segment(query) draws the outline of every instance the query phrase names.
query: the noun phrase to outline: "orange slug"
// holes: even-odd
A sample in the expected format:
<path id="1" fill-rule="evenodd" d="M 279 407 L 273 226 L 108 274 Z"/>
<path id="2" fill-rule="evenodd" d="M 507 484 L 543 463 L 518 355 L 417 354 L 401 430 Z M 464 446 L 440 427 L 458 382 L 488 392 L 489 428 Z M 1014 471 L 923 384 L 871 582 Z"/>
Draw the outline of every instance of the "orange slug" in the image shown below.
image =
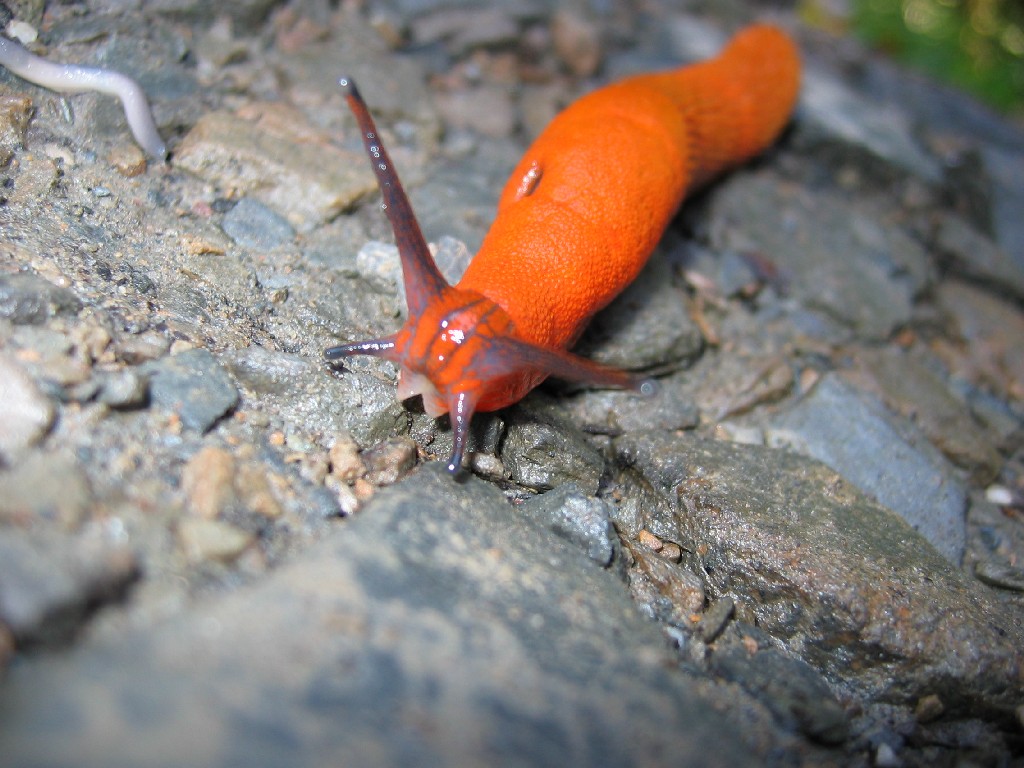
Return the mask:
<path id="1" fill-rule="evenodd" d="M 440 274 L 369 112 L 353 82 L 341 79 L 346 99 L 362 131 L 400 253 L 408 305 L 408 321 L 395 335 L 333 347 L 324 352 L 330 362 L 359 353 L 386 358 L 400 366 L 399 399 L 419 393 L 430 416 L 450 415 L 455 438 L 447 469 L 460 470 L 472 414 L 514 404 L 549 375 L 596 385 L 648 389 L 649 383 L 628 373 L 597 364 L 568 351 L 591 318 L 637 276 L 688 192 L 727 168 L 746 161 L 772 144 L 790 117 L 799 89 L 800 65 L 796 46 L 779 28 L 757 24 L 738 33 L 717 58 L 663 73 L 630 77 L 586 95 L 557 116 L 529 148 L 503 189 L 494 223 L 460 281 L 451 287 Z"/>

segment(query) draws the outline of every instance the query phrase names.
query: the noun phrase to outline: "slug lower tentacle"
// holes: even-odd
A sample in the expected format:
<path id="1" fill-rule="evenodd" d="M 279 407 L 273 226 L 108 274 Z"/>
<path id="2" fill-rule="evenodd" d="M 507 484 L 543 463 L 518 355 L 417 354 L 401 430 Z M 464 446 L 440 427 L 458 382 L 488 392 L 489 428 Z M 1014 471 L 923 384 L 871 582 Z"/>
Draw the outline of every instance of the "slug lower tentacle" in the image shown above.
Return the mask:
<path id="1" fill-rule="evenodd" d="M 399 248 L 410 318 L 395 336 L 331 348 L 325 354 L 330 361 L 356 354 L 376 355 L 393 361 L 400 367 L 400 397 L 422 394 L 428 414 L 450 413 L 455 443 L 447 468 L 454 473 L 460 469 L 473 413 L 511 406 L 549 375 L 604 386 L 652 390 L 652 383 L 568 353 L 591 317 L 636 277 L 687 193 L 722 171 L 747 160 L 771 144 L 788 121 L 799 91 L 800 65 L 795 45 L 779 28 L 757 24 L 737 34 L 718 58 L 664 73 L 632 77 L 589 94 L 558 115 L 530 147 L 508 181 L 499 202 L 497 218 L 458 285 L 448 286 L 434 263 L 399 180 L 363 100 L 350 80 L 341 80 L 347 101 L 360 126 Z"/>
<path id="2" fill-rule="evenodd" d="M 49 89 L 61 92 L 97 91 L 115 96 L 122 102 L 128 124 L 137 142 L 151 155 L 164 162 L 167 157 L 167 150 L 153 119 L 150 107 L 142 88 L 134 79 L 120 73 L 99 68 L 52 62 L 35 55 L 18 43 L 0 35 L 0 64 L 22 79 Z"/>

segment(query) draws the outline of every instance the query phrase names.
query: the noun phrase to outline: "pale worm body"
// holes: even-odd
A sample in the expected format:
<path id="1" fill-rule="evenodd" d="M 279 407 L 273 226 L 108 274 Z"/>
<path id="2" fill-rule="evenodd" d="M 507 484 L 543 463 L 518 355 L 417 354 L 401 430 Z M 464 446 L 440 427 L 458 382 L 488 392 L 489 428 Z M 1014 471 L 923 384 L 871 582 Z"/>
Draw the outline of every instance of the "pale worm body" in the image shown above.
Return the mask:
<path id="1" fill-rule="evenodd" d="M 152 156 L 162 161 L 167 158 L 167 150 L 155 124 L 147 99 L 140 85 L 133 79 L 120 73 L 99 68 L 52 62 L 35 55 L 18 43 L 0 35 L 0 64 L 16 75 L 32 83 L 60 92 L 73 92 L 96 91 L 115 96 L 122 102 L 128 124 L 137 142 Z"/>

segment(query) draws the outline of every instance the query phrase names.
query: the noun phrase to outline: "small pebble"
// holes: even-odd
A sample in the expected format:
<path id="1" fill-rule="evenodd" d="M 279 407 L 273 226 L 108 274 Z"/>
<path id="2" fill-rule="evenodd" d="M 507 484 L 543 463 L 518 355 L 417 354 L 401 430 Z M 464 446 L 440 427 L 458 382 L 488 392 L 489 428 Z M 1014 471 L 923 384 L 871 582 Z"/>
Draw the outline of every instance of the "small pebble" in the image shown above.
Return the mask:
<path id="1" fill-rule="evenodd" d="M 16 40 L 27 46 L 35 42 L 38 38 L 38 30 L 31 24 L 25 21 L 16 19 L 12 19 L 7 25 L 4 32 L 10 37 Z M 35 4 L 29 3 L 22 6 L 30 6 Z M 11 4 L 13 8 L 18 8 L 18 5 Z"/>
<path id="2" fill-rule="evenodd" d="M 262 203 L 252 198 L 244 197 L 225 215 L 222 225 L 222 230 L 240 246 L 257 250 L 270 249 L 292 242 L 296 232 L 285 218 Z"/>
<path id="3" fill-rule="evenodd" d="M 233 381 L 211 352 L 202 348 L 196 348 L 147 364 L 143 370 L 150 375 L 150 394 L 154 404 L 176 414 L 184 427 L 203 433 L 207 431 L 238 402 L 239 395 Z"/>
<path id="4" fill-rule="evenodd" d="M 329 452 L 330 474 L 337 479 L 347 482 L 351 482 L 366 473 L 366 467 L 359 455 L 359 447 L 349 434 L 343 433 L 337 437 Z"/>
<path id="5" fill-rule="evenodd" d="M 103 376 L 97 397 L 99 401 L 113 408 L 120 409 L 127 409 L 140 407 L 145 404 L 148 393 L 148 383 L 146 378 L 133 369 L 126 369 Z"/>
<path id="6" fill-rule="evenodd" d="M 325 479 L 325 484 L 329 489 L 333 491 L 337 499 L 339 508 L 343 515 L 350 515 L 355 513 L 361 505 L 360 499 L 357 496 L 352 486 L 332 476 Z"/>
<path id="7" fill-rule="evenodd" d="M 607 567 L 613 560 L 619 542 L 610 521 L 610 506 L 602 499 L 587 495 L 574 483 L 567 483 L 557 488 L 528 500 L 519 506 L 520 513 L 540 523 L 560 537 L 586 552 L 589 558 L 602 567 Z"/>
<path id="8" fill-rule="evenodd" d="M 99 604 L 117 598 L 139 574 L 138 564 L 134 552 L 98 539 L 81 538 L 49 531 L 44 536 L 12 529 L 0 528 L 0 625 L 6 625 L 20 642 L 52 643 L 66 641 Z"/>
<path id="9" fill-rule="evenodd" d="M 241 501 L 246 508 L 256 514 L 268 519 L 278 519 L 282 514 L 282 509 L 273 489 L 273 483 L 275 479 L 279 484 L 284 485 L 283 479 L 277 474 L 272 472 L 262 463 L 247 463 L 240 466 L 235 479 L 236 491 Z"/>
<path id="10" fill-rule="evenodd" d="M 170 346 L 170 341 L 161 334 L 153 331 L 148 331 L 138 335 L 130 336 L 116 343 L 116 352 L 119 359 L 129 364 L 138 364 L 163 357 L 167 352 Z"/>
<path id="11" fill-rule="evenodd" d="M 681 562 L 682 556 L 682 550 L 679 545 L 678 545 L 673 542 L 665 542 L 659 553 L 662 557 L 672 562 L 677 563 Z"/>
<path id="12" fill-rule="evenodd" d="M 11 356 L 0 351 L 0 459 L 11 461 L 14 456 L 38 442 L 49 430 L 55 417 L 54 403 L 40 391 L 31 377 Z"/>
<path id="13" fill-rule="evenodd" d="M 320 485 L 324 483 L 329 474 L 330 464 L 326 454 L 322 452 L 317 452 L 306 454 L 296 452 L 285 457 L 285 463 L 290 464 L 296 464 L 299 472 L 302 477 L 314 485 Z"/>
<path id="14" fill-rule="evenodd" d="M 223 562 L 231 562 L 244 552 L 254 541 L 253 535 L 223 521 L 200 518 L 185 518 L 178 523 L 178 536 L 183 549 L 190 560 L 198 562 L 213 560 Z"/>
<path id="15" fill-rule="evenodd" d="M 364 452 L 363 457 L 367 467 L 366 480 L 373 485 L 387 485 L 392 484 L 411 470 L 415 464 L 417 453 L 416 443 L 408 437 L 394 437 Z"/>
<path id="16" fill-rule="evenodd" d="M 209 520 L 215 519 L 235 500 L 234 481 L 236 467 L 234 459 L 230 453 L 219 447 L 207 446 L 198 451 L 188 462 L 182 472 L 182 488 L 186 495 L 190 509 L 197 517 Z"/>
<path id="17" fill-rule="evenodd" d="M 594 24 L 570 11 L 560 10 L 553 17 L 551 31 L 553 47 L 563 63 L 576 77 L 588 77 L 594 74 L 600 65 L 602 54 L 599 30 Z"/>
<path id="18" fill-rule="evenodd" d="M 0 473 L 0 522 L 11 524 L 21 527 L 32 527 L 47 521 L 55 523 L 67 530 L 75 529 L 86 517 L 93 500 L 92 488 L 84 472 L 70 453 L 51 454 L 35 451 L 30 453 L 17 465 Z"/>
<path id="19" fill-rule="evenodd" d="M 712 643 L 721 633 L 734 613 L 735 605 L 731 597 L 725 596 L 713 602 L 704 613 L 698 627 L 702 638 L 705 643 Z"/>
<path id="20" fill-rule="evenodd" d="M 506 468 L 503 462 L 496 456 L 492 454 L 483 452 L 474 452 L 470 458 L 470 466 L 475 473 L 485 479 L 493 481 L 507 479 L 510 477 L 510 473 Z"/>
<path id="21" fill-rule="evenodd" d="M 1001 506 L 1010 506 L 1014 500 L 1013 492 L 1008 487 L 997 485 L 993 485 L 986 488 L 985 493 L 986 500 L 993 504 Z"/>
<path id="22" fill-rule="evenodd" d="M 226 253 L 225 246 L 202 237 L 195 235 L 187 234 L 183 234 L 180 240 L 183 250 L 186 254 L 193 255 L 222 255 Z"/>
<path id="23" fill-rule="evenodd" d="M 121 176 L 131 178 L 141 175 L 147 168 L 146 157 L 141 148 L 133 143 L 122 143 L 113 148 L 108 156 L 108 160 Z"/>
<path id="24" fill-rule="evenodd" d="M 23 146 L 28 127 L 33 111 L 33 101 L 25 94 L 6 94 L 0 96 L 0 147 L 10 152 Z"/>
<path id="25" fill-rule="evenodd" d="M 663 548 L 664 544 L 662 540 L 644 528 L 638 535 L 638 541 L 652 551 L 658 552 Z"/>
<path id="26" fill-rule="evenodd" d="M 900 768 L 902 762 L 893 749 L 887 744 L 883 742 L 877 748 L 875 756 L 875 765 L 879 768 Z"/>
<path id="27" fill-rule="evenodd" d="M 75 326 L 70 335 L 73 343 L 87 354 L 90 360 L 102 362 L 113 362 L 113 356 L 107 353 L 112 339 L 108 330 L 101 325 L 87 322 L 80 325 Z"/>
<path id="28" fill-rule="evenodd" d="M 657 553 L 646 554 L 644 548 L 634 548 L 632 553 L 640 570 L 656 588 L 658 593 L 670 602 L 674 609 L 674 615 L 677 621 L 681 621 L 684 617 L 699 616 L 704 609 L 705 594 L 702 579 L 688 569 L 669 562 Z"/>
<path id="29" fill-rule="evenodd" d="M 360 503 L 366 503 L 374 494 L 377 489 L 364 478 L 358 478 L 352 485 L 353 492 Z"/>
<path id="30" fill-rule="evenodd" d="M 436 97 L 439 112 L 451 129 L 467 129 L 495 139 L 507 138 L 515 127 L 516 117 L 512 102 L 507 89 L 486 85 L 482 85 L 441 94 Z"/>
<path id="31" fill-rule="evenodd" d="M 77 312 L 81 306 L 81 301 L 72 291 L 65 287 L 59 286 L 40 276 L 29 272 L 23 272 L 9 275 L 0 275 L 0 318 L 6 318 L 16 325 L 42 325 L 55 316 Z"/>
<path id="32" fill-rule="evenodd" d="M 930 694 L 920 698 L 917 703 L 914 712 L 914 716 L 917 721 L 921 723 L 929 723 L 939 718 L 944 713 L 945 708 L 939 696 L 934 694 Z"/>

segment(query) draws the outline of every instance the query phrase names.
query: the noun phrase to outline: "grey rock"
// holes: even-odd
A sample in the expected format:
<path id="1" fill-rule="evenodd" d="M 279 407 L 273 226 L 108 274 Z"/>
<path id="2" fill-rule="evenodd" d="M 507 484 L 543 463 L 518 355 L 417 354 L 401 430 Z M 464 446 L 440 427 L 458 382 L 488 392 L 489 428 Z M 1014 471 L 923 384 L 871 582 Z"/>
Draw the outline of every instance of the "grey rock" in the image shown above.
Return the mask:
<path id="1" fill-rule="evenodd" d="M 435 9 L 431 12 L 423 14 L 412 26 L 412 37 L 417 44 L 429 44 L 444 41 L 449 49 L 462 54 L 473 48 L 506 45 L 518 39 L 519 30 L 512 16 L 506 8 L 496 8 L 481 4 L 477 7 Z"/>
<path id="2" fill-rule="evenodd" d="M 1013 121 L 1009 121 L 965 91 L 955 87 L 944 85 L 925 74 L 900 67 L 893 58 L 886 56 L 872 56 L 866 58 L 857 83 L 870 98 L 894 104 L 909 114 L 929 137 L 965 139 L 1003 150 L 1024 151 L 1024 134 Z"/>
<path id="3" fill-rule="evenodd" d="M 560 398 L 558 407 L 573 420 L 578 428 L 589 434 L 615 435 L 656 424 L 666 429 L 691 429 L 699 423 L 699 411 L 691 395 L 679 385 L 676 376 L 654 379 L 655 392 L 647 396 L 633 391 L 611 390 L 592 390 Z"/>
<path id="4" fill-rule="evenodd" d="M 656 367 L 662 371 L 676 369 L 699 354 L 703 345 L 701 333 L 691 318 L 686 295 L 673 286 L 672 269 L 663 253 L 656 252 L 638 277 L 605 309 L 593 318 L 575 351 L 607 365 L 630 370 L 644 370 Z"/>
<path id="5" fill-rule="evenodd" d="M 600 566 L 610 565 L 618 548 L 618 540 L 611 523 L 608 505 L 604 500 L 586 495 L 570 482 L 547 493 L 542 494 L 520 505 L 517 509 L 525 516 L 531 518 L 581 549 Z"/>
<path id="6" fill-rule="evenodd" d="M 383 293 L 397 293 L 401 290 L 403 299 L 401 305 L 405 308 L 404 291 L 400 259 L 397 246 L 393 244 L 370 240 L 363 245 L 356 255 L 355 266 L 357 273 L 370 285 L 376 290 Z"/>
<path id="7" fill-rule="evenodd" d="M 269 250 L 291 242 L 295 234 L 294 230 L 285 218 L 262 203 L 250 197 L 243 197 L 224 217 L 222 224 L 223 231 L 234 240 L 238 245 L 255 250 Z"/>
<path id="8" fill-rule="evenodd" d="M 489 227 L 495 216 L 498 195 L 509 173 L 518 160 L 519 148 L 510 142 L 466 138 L 472 149 L 467 152 L 472 158 L 468 173 L 466 160 L 450 163 L 439 168 L 410 191 L 410 196 L 425 236 L 431 241 L 439 242 L 447 235 L 465 243 L 472 254 L 477 252 Z M 473 134 L 458 132 L 457 136 L 467 137 Z"/>
<path id="9" fill-rule="evenodd" d="M 396 434 L 408 432 L 410 416 L 396 399 L 394 385 L 372 368 L 379 361 L 352 361 L 344 371 L 332 372 L 325 363 L 313 362 L 299 356 L 252 346 L 247 348 L 226 352 L 223 358 L 225 364 L 259 409 L 310 432 L 326 434 L 349 432 L 363 447 L 376 444 Z"/>
<path id="10" fill-rule="evenodd" d="M 315 145 L 309 138 L 317 129 L 304 123 L 302 115 L 281 105 L 266 105 L 265 109 L 273 114 L 270 120 L 262 122 L 248 121 L 224 110 L 205 113 L 182 141 L 173 158 L 174 164 L 211 182 L 256 198 L 284 216 L 300 231 L 308 231 L 334 217 L 373 190 L 374 182 L 368 163 L 361 153 L 343 151 L 325 142 Z"/>
<path id="11" fill-rule="evenodd" d="M 17 324 L 25 324 L 38 325 L 57 315 L 77 312 L 81 306 L 81 302 L 73 292 L 31 273 L 24 272 L 10 275 L 0 275 L 0 318 L 6 318 Z"/>
<path id="12" fill-rule="evenodd" d="M 32 378 L 14 358 L 0 351 L 0 461 L 10 461 L 26 449 L 37 443 L 49 430 L 55 417 L 55 409 L 53 401 L 41 392 Z"/>
<path id="13" fill-rule="evenodd" d="M 209 350 L 198 348 L 179 353 L 145 365 L 142 370 L 150 376 L 150 395 L 154 405 L 177 413 L 185 427 L 201 432 L 206 432 L 237 403 L 239 395 L 231 378 Z"/>
<path id="14" fill-rule="evenodd" d="M 32 100 L 25 94 L 15 95 L 11 94 L 0 98 L 0 167 L 7 166 L 17 149 L 24 147 L 27 130 L 34 110 Z"/>
<path id="15" fill-rule="evenodd" d="M 587 443 L 584 437 L 550 408 L 542 408 L 528 402 L 516 406 L 508 423 L 507 432 L 501 448 L 501 458 L 516 483 L 538 490 L 549 490 L 569 482 L 576 483 L 583 492 L 589 494 L 595 494 L 606 468 L 603 457 Z"/>
<path id="16" fill-rule="evenodd" d="M 702 615 L 698 628 L 702 640 L 706 643 L 711 643 L 719 636 L 733 617 L 735 610 L 735 603 L 730 597 L 724 596 L 710 603 Z"/>
<path id="17" fill-rule="evenodd" d="M 708 215 L 711 241 L 716 250 L 767 254 L 787 284 L 787 295 L 804 306 L 835 318 L 865 339 L 887 339 L 895 328 L 910 322 L 914 299 L 934 280 L 934 270 L 926 251 L 897 224 L 887 222 L 886 215 L 867 206 L 852 209 L 849 202 L 828 193 L 816 194 L 793 190 L 767 174 L 734 174 L 715 192 Z"/>
<path id="18" fill-rule="evenodd" d="M 947 258 L 951 258 L 955 269 L 962 274 L 1009 292 L 1019 299 L 1024 298 L 1024 256 L 1015 258 L 1010 251 L 1005 251 L 983 234 L 972 227 L 961 217 L 954 215 L 946 215 L 941 218 L 936 235 L 936 246 Z"/>
<path id="19" fill-rule="evenodd" d="M 991 184 L 989 210 L 990 225 L 998 244 L 1014 261 L 1019 269 L 1024 267 L 1024 225 L 1019 214 L 1024 206 L 1024 189 L 1020 183 L 1024 175 L 1024 138 L 1020 145 L 1016 151 L 996 146 L 985 147 L 981 153 L 983 164 Z"/>
<path id="20" fill-rule="evenodd" d="M 631 592 L 640 610 L 653 619 L 662 623 L 671 631 L 688 631 L 693 625 L 694 619 L 702 614 L 707 596 L 702 578 L 685 564 L 677 562 L 662 555 L 664 546 L 657 552 L 640 543 L 634 545 L 627 539 L 623 541 L 629 552 L 631 562 L 627 573 Z"/>
<path id="21" fill-rule="evenodd" d="M 954 278 L 948 278 L 935 290 L 935 301 L 943 319 L 950 327 L 951 339 L 938 341 L 933 347 L 957 379 L 963 379 L 980 390 L 992 393 L 1008 404 L 1020 403 L 1024 398 L 1024 355 L 1020 354 L 1020 339 L 1024 337 L 1024 315 L 1017 304 L 1003 299 L 968 282 Z"/>
<path id="22" fill-rule="evenodd" d="M 883 401 L 890 409 L 908 419 L 954 464 L 969 471 L 972 483 L 984 486 L 995 478 L 1002 466 L 1003 459 L 996 445 L 996 434 L 972 416 L 966 402 L 958 396 L 933 361 L 906 354 L 894 348 L 861 350 L 857 360 L 865 369 Z"/>
<path id="23" fill-rule="evenodd" d="M 838 147 L 839 151 L 846 153 L 855 152 L 880 160 L 887 166 L 911 174 L 931 184 L 938 184 L 942 179 L 941 167 L 935 159 L 924 151 L 912 134 L 908 115 L 898 105 L 873 103 L 830 75 L 808 68 L 803 73 L 801 96 L 796 123 L 800 140 L 815 145 L 827 144 Z"/>
<path id="24" fill-rule="evenodd" d="M 436 100 L 439 112 L 445 121 L 450 131 L 464 130 L 496 139 L 508 138 L 516 126 L 516 115 L 511 95 L 506 87 L 485 85 L 472 87 L 438 95 Z"/>
<path id="25" fill-rule="evenodd" d="M 1024 593 L 1024 569 L 988 561 L 976 563 L 974 572 L 978 579 L 991 586 Z"/>
<path id="26" fill-rule="evenodd" d="M 258 29 L 260 24 L 265 21 L 274 6 L 273 0 L 229 0 L 214 8 L 199 4 L 192 3 L 187 0 L 156 0 L 149 9 L 173 19 L 179 19 L 206 24 L 214 22 L 217 18 L 226 16 L 231 19 L 240 31 L 252 32 Z"/>
<path id="27" fill-rule="evenodd" d="M 730 595 L 737 603 L 737 615 L 749 615 L 759 627 L 833 681 L 847 681 L 868 697 L 912 703 L 930 692 L 940 695 L 952 712 L 1010 711 L 1024 692 L 1024 659 L 1019 652 L 1024 636 L 1021 618 L 994 603 L 971 578 L 946 560 L 900 518 L 863 495 L 824 465 L 785 451 L 708 440 L 689 434 L 678 436 L 652 431 L 615 440 L 616 455 L 632 469 L 626 474 L 652 486 L 675 510 L 685 551 L 698 553 L 711 595 Z"/>
<path id="28" fill-rule="evenodd" d="M 670 670 L 661 634 L 635 611 L 621 582 L 558 537 L 535 526 L 524 526 L 498 491 L 470 477 L 463 485 L 430 468 L 377 496 L 362 514 L 253 589 L 241 590 L 161 626 L 86 645 L 62 659 L 26 663 L 12 669 L 0 694 L 0 738 L 12 763 L 162 766 L 173 764 L 316 765 L 343 759 L 354 765 L 653 765 L 670 755 L 679 766 L 747 765 L 756 761 L 683 674 Z"/>
<path id="29" fill-rule="evenodd" d="M 787 446 L 827 464 L 861 490 L 901 516 L 951 562 L 959 563 L 963 556 L 965 541 L 966 493 L 947 461 L 912 424 L 889 412 L 875 399 L 855 389 L 834 374 L 826 374 L 810 393 L 791 408 L 772 419 L 767 435 L 770 444 Z"/>
<path id="30" fill-rule="evenodd" d="M 362 246 L 356 256 L 356 269 L 361 277 L 380 292 L 397 296 L 400 308 L 400 314 L 403 318 L 407 317 L 407 303 L 400 258 L 397 247 L 393 244 L 376 241 L 369 241 Z M 448 235 L 441 237 L 434 249 L 434 261 L 447 281 L 453 285 L 458 282 L 472 257 L 465 243 Z"/>
<path id="31" fill-rule="evenodd" d="M 0 530 L 0 621 L 9 628 L 19 642 L 52 644 L 67 641 L 95 606 L 120 596 L 139 573 L 134 555 L 122 546 L 108 543 L 96 538 L 78 537 L 49 533 L 44 535 L 4 528 Z"/>
<path id="32" fill-rule="evenodd" d="M 52 454 L 33 452 L 13 467 L 0 473 L 0 522 L 27 528 L 40 528 L 49 522 L 65 529 L 74 528 L 83 520 L 93 500 L 93 496 L 89 481 L 78 462 L 65 453 Z"/>
<path id="33" fill-rule="evenodd" d="M 802 660 L 788 656 L 774 648 L 760 648 L 754 654 L 735 636 L 728 642 L 721 641 L 716 644 L 711 659 L 711 669 L 727 680 L 737 682 L 767 705 L 785 725 L 796 728 L 816 741 L 827 744 L 840 744 L 847 738 L 849 727 L 844 710 L 824 679 L 815 669 Z"/>
<path id="34" fill-rule="evenodd" d="M 146 403 L 148 395 L 148 379 L 138 371 L 130 368 L 108 373 L 102 376 L 97 397 L 99 401 L 113 408 L 123 409 L 139 407 Z"/>
<path id="35" fill-rule="evenodd" d="M 415 465 L 417 454 L 417 447 L 414 441 L 407 437 L 395 437 L 387 440 L 363 452 L 361 458 L 366 467 L 365 479 L 373 485 L 390 485 L 409 472 Z"/>

